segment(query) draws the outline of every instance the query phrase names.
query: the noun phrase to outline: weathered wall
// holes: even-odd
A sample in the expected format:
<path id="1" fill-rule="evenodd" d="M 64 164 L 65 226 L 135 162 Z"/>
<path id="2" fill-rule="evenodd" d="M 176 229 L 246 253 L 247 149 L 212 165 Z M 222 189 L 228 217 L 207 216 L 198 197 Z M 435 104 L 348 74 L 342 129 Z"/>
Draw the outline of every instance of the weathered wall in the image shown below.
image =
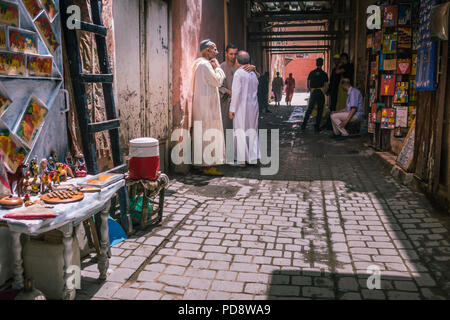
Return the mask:
<path id="1" fill-rule="evenodd" d="M 217 58 L 220 61 L 224 61 L 224 51 L 226 46 L 225 41 L 225 36 L 224 5 L 224 0 L 203 0 L 202 7 L 202 15 L 200 33 L 200 39 L 210 39 L 217 44 L 219 55 Z"/>
<path id="2" fill-rule="evenodd" d="M 245 49 L 245 28 L 244 24 L 245 10 L 245 2 L 241 0 L 230 0 L 228 7 L 228 32 L 229 42 L 234 44 L 240 49 Z"/>

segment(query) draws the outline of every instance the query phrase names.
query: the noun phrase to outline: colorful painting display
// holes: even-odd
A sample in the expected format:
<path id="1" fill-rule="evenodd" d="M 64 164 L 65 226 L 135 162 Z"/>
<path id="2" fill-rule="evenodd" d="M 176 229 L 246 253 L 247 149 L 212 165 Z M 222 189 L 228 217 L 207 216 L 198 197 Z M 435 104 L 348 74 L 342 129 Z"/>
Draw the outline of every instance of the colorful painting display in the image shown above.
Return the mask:
<path id="1" fill-rule="evenodd" d="M 394 103 L 403 104 L 409 103 L 408 102 L 408 98 L 409 82 L 397 82 L 396 87 L 394 98 Z"/>
<path id="2" fill-rule="evenodd" d="M 0 82 L 0 117 L 2 116 L 4 112 L 5 112 L 12 102 L 7 92 L 5 87 Z"/>
<path id="3" fill-rule="evenodd" d="M 417 54 L 413 54 L 412 57 L 411 74 L 412 75 L 416 75 L 417 73 L 417 59 L 418 55 Z"/>
<path id="4" fill-rule="evenodd" d="M 375 61 L 372 61 L 371 64 L 371 81 L 376 81 L 379 71 L 378 72 L 379 67 L 378 66 L 379 60 L 379 56 L 376 56 Z"/>
<path id="5" fill-rule="evenodd" d="M 36 97 L 37 96 L 32 95 L 27 103 L 25 111 L 19 124 L 16 133 L 21 140 L 30 148 L 31 148 L 38 134 L 48 112 L 48 109 L 43 102 Z"/>
<path id="6" fill-rule="evenodd" d="M 3 156 L 6 165 L 11 172 L 15 172 L 19 166 L 25 159 L 28 152 L 21 144 L 18 140 L 16 136 L 12 133 L 5 127 L 1 126 L 0 129 L 0 151 Z"/>
<path id="7" fill-rule="evenodd" d="M 412 47 L 412 29 L 409 27 L 399 27 L 398 30 L 398 48 L 402 48 L 409 49 Z"/>
<path id="8" fill-rule="evenodd" d="M 383 23 L 383 27 L 395 27 L 397 26 L 398 14 L 398 7 L 396 6 L 389 5 L 384 8 Z"/>
<path id="9" fill-rule="evenodd" d="M 40 0 L 22 0 L 23 3 L 25 7 L 32 19 L 33 20 L 41 13 L 43 9 L 39 1 Z"/>
<path id="10" fill-rule="evenodd" d="M 7 31 L 6 26 L 0 26 L 0 50 L 6 50 L 7 48 Z"/>
<path id="11" fill-rule="evenodd" d="M 383 53 L 386 54 L 395 54 L 397 51 L 398 36 L 397 33 L 392 33 L 394 34 L 385 34 L 383 38 Z"/>
<path id="12" fill-rule="evenodd" d="M 395 126 L 396 128 L 401 127 L 399 128 L 404 128 L 408 127 L 408 106 L 397 106 L 395 107 L 396 111 L 396 122 Z"/>
<path id="13" fill-rule="evenodd" d="M 416 116 L 416 106 L 409 106 L 408 109 L 408 127 L 412 127 L 411 126 Z"/>
<path id="14" fill-rule="evenodd" d="M 27 65 L 28 75 L 30 76 L 47 77 L 51 77 L 52 73 L 53 60 L 52 56 L 35 56 L 29 55 L 27 58 Z"/>
<path id="15" fill-rule="evenodd" d="M 410 25 L 411 23 L 411 19 L 412 9 L 411 4 L 402 3 L 404 4 L 399 4 L 398 15 L 398 25 L 401 26 Z"/>
<path id="16" fill-rule="evenodd" d="M 384 63 L 383 70 L 386 71 L 395 71 L 397 67 L 397 59 L 386 59 L 385 61 L 384 59 Z"/>
<path id="17" fill-rule="evenodd" d="M 410 96 L 409 98 L 410 102 L 416 102 L 417 100 L 416 82 L 416 80 L 410 80 Z"/>
<path id="18" fill-rule="evenodd" d="M 396 76 L 396 75 L 389 74 L 385 74 L 382 76 L 381 89 L 380 95 L 383 96 L 394 96 L 395 92 Z"/>
<path id="19" fill-rule="evenodd" d="M 398 59 L 397 64 L 397 74 L 404 75 L 410 74 L 411 72 L 411 60 L 409 59 Z"/>
<path id="20" fill-rule="evenodd" d="M 374 33 L 373 48 L 373 52 L 377 52 L 381 50 L 383 40 L 382 35 L 382 31 L 378 31 Z"/>
<path id="21" fill-rule="evenodd" d="M 0 1 L 0 23 L 3 24 L 16 27 L 19 27 L 19 14 L 18 7 L 16 4 L 9 2 L 4 1 Z"/>
<path id="22" fill-rule="evenodd" d="M 41 3 L 49 17 L 52 22 L 58 13 L 58 11 L 55 4 L 53 0 L 40 0 Z"/>
<path id="23" fill-rule="evenodd" d="M 34 54 L 38 54 L 37 43 L 37 37 L 36 33 L 28 31 L 10 27 L 9 30 L 9 44 L 10 50 L 16 52 L 20 52 Z"/>
<path id="24" fill-rule="evenodd" d="M 368 49 L 373 48 L 373 34 L 369 34 L 367 35 L 366 48 Z"/>
<path id="25" fill-rule="evenodd" d="M 382 111 L 381 128 L 384 129 L 395 129 L 395 109 L 393 108 L 383 108 Z"/>
<path id="26" fill-rule="evenodd" d="M 385 107 L 385 104 L 381 103 L 379 103 L 377 104 L 376 117 L 376 123 L 381 124 L 382 118 L 383 113 L 382 112 Z"/>
<path id="27" fill-rule="evenodd" d="M 26 65 L 26 59 L 24 54 L 20 53 L 0 52 L 0 74 L 7 75 L 24 76 L 27 74 Z"/>
<path id="28" fill-rule="evenodd" d="M 41 35 L 44 40 L 45 43 L 50 52 L 53 54 L 58 47 L 59 45 L 58 40 L 57 42 L 55 34 L 53 31 L 51 24 L 47 15 L 45 12 L 41 12 L 43 13 L 35 20 L 36 29 L 37 28 Z"/>
<path id="29" fill-rule="evenodd" d="M 418 50 L 420 46 L 420 32 L 418 28 L 414 28 L 412 32 L 412 49 L 414 50 Z"/>

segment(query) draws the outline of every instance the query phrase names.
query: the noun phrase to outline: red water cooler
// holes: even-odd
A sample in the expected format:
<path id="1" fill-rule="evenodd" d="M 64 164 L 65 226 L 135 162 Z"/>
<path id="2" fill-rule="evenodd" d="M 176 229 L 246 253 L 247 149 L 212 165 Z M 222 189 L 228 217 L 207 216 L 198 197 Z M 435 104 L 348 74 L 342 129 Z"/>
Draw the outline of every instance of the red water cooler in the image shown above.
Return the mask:
<path id="1" fill-rule="evenodd" d="M 148 180 L 153 181 L 157 180 L 160 169 L 159 141 L 155 139 L 151 138 L 140 138 L 130 141 L 129 170 L 129 178 L 132 180 Z"/>

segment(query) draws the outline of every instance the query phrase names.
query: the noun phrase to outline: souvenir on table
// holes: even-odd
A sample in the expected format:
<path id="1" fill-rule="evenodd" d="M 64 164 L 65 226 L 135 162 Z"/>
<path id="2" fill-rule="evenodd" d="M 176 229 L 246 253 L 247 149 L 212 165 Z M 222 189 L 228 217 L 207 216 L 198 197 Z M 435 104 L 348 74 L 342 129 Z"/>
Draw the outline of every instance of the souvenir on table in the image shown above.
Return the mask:
<path id="1" fill-rule="evenodd" d="M 398 59 L 397 62 L 397 74 L 405 75 L 411 73 L 411 60 L 409 59 Z"/>
<path id="2" fill-rule="evenodd" d="M 58 13 L 58 11 L 55 4 L 53 0 L 39 0 L 46 11 L 51 21 L 53 22 L 54 19 Z"/>
<path id="3" fill-rule="evenodd" d="M 75 176 L 78 177 L 86 177 L 87 173 L 87 168 L 85 160 L 83 154 L 80 153 L 75 156 L 76 161 L 75 164 Z"/>
<path id="4" fill-rule="evenodd" d="M 59 44 L 56 38 L 56 36 L 52 28 L 51 23 L 47 15 L 44 10 L 35 21 L 36 28 L 38 29 L 47 47 L 52 54 L 54 53 L 57 48 L 58 48 Z"/>
<path id="5" fill-rule="evenodd" d="M 0 50 L 6 50 L 7 48 L 7 31 L 6 26 L 0 26 Z"/>
<path id="6" fill-rule="evenodd" d="M 0 201 L 0 207 L 3 209 L 9 210 L 22 207 L 22 206 L 24 202 L 23 201 L 20 197 L 8 196 L 9 197 L 2 198 Z M 8 218 L 8 215 L 5 215 L 4 218 Z"/>
<path id="7" fill-rule="evenodd" d="M 397 67 L 397 59 L 386 59 L 385 61 L 384 59 L 384 63 L 383 70 L 386 71 L 395 71 Z"/>
<path id="8" fill-rule="evenodd" d="M 393 108 L 383 108 L 382 111 L 381 128 L 384 129 L 394 129 L 395 127 L 395 109 Z"/>
<path id="9" fill-rule="evenodd" d="M 377 52 L 381 50 L 382 44 L 382 31 L 377 31 L 374 33 L 373 46 L 373 52 Z"/>
<path id="10" fill-rule="evenodd" d="M 396 128 L 401 127 L 399 128 L 404 128 L 408 127 L 408 107 L 406 106 L 397 106 L 395 107 L 396 111 L 396 122 L 395 126 Z"/>
<path id="11" fill-rule="evenodd" d="M 390 34 L 384 34 L 383 41 L 383 48 L 382 52 L 385 54 L 392 54 L 396 53 L 397 49 L 397 45 L 398 39 L 397 33 L 394 33 Z"/>
<path id="12" fill-rule="evenodd" d="M 411 75 L 416 75 L 417 71 L 417 59 L 418 55 L 413 53 L 412 58 Z"/>
<path id="13" fill-rule="evenodd" d="M 371 49 L 373 46 L 373 34 L 368 34 L 367 36 L 366 47 L 367 49 Z"/>
<path id="14" fill-rule="evenodd" d="M 29 164 L 29 168 L 30 176 L 33 177 L 38 176 L 39 172 L 38 162 L 38 158 L 36 155 L 30 162 Z"/>
<path id="15" fill-rule="evenodd" d="M 384 8 L 383 23 L 383 27 L 393 27 L 397 26 L 398 14 L 398 7 L 396 6 L 389 5 Z"/>
<path id="16" fill-rule="evenodd" d="M 40 14 L 43 9 L 39 1 L 40 0 L 22 0 L 23 3 L 27 11 L 33 20 Z"/>
<path id="17" fill-rule="evenodd" d="M 37 46 L 37 36 L 35 32 L 33 32 L 16 28 L 11 27 L 8 28 L 9 38 L 8 36 L 9 42 L 9 47 L 11 51 L 18 52 L 33 54 L 37 54 L 38 51 Z"/>
<path id="18" fill-rule="evenodd" d="M 416 114 L 416 106 L 409 106 L 408 109 L 408 127 L 412 127 L 411 126 L 415 118 Z"/>
<path id="19" fill-rule="evenodd" d="M 46 116 L 48 112 L 48 109 L 42 101 L 33 94 L 29 99 L 22 117 L 18 125 L 16 130 L 16 134 L 21 138 L 28 147 L 31 148 L 44 122 Z"/>
<path id="20" fill-rule="evenodd" d="M 83 183 L 80 183 L 79 186 L 84 187 L 94 187 L 103 188 L 108 186 L 124 178 L 123 174 L 106 173 L 102 173 L 98 175 L 87 181 Z"/>
<path id="21" fill-rule="evenodd" d="M 0 153 L 3 155 L 5 164 L 11 172 L 16 172 L 19 167 L 23 162 L 28 152 L 22 145 L 18 138 L 11 132 L 6 128 L 0 128 Z"/>
<path id="22" fill-rule="evenodd" d="M 3 114 L 8 108 L 12 102 L 12 101 L 7 92 L 6 89 L 2 83 L 0 81 L 0 118 Z"/>
<path id="23" fill-rule="evenodd" d="M 0 23 L 16 27 L 19 27 L 19 12 L 18 7 L 16 4 L 9 2 L 4 1 L 0 1 Z"/>
<path id="24" fill-rule="evenodd" d="M 81 192 L 73 190 L 68 190 L 70 191 L 58 191 L 49 193 L 42 196 L 41 195 L 41 200 L 48 204 L 64 204 L 78 202 L 83 200 L 85 195 Z"/>
<path id="25" fill-rule="evenodd" d="M 0 52 L 0 74 L 7 75 L 12 75 L 16 76 L 20 75 L 25 76 L 27 72 L 26 67 L 26 59 L 24 54 L 20 53 L 4 52 Z"/>
<path id="26" fill-rule="evenodd" d="M 7 219 L 24 220 L 39 220 L 56 218 L 57 214 L 50 209 L 42 205 L 39 205 L 28 208 L 25 208 L 6 215 L 3 217 Z"/>
<path id="27" fill-rule="evenodd" d="M 411 48 L 412 44 L 412 32 L 410 27 L 399 27 L 398 30 L 398 48 L 404 48 L 408 49 Z"/>
<path id="28" fill-rule="evenodd" d="M 46 77 L 51 77 L 52 73 L 53 59 L 53 57 L 51 56 L 28 55 L 27 58 L 27 66 L 28 74 L 29 76 Z"/>
<path id="29" fill-rule="evenodd" d="M 417 100 L 416 82 L 416 80 L 410 80 L 410 93 L 409 98 L 410 102 L 416 102 Z"/>
<path id="30" fill-rule="evenodd" d="M 402 4 L 399 4 L 398 13 L 398 24 L 399 26 L 410 25 L 411 23 L 411 15 L 412 11 L 411 4 L 404 3 L 400 3 Z"/>
<path id="31" fill-rule="evenodd" d="M 396 79 L 396 75 L 390 74 L 384 74 L 383 73 L 382 78 L 380 93 L 381 96 L 393 96 L 395 93 L 395 87 Z"/>
<path id="32" fill-rule="evenodd" d="M 397 82 L 396 84 L 396 88 L 394 98 L 394 103 L 403 104 L 409 103 L 408 102 L 408 98 L 409 82 Z"/>

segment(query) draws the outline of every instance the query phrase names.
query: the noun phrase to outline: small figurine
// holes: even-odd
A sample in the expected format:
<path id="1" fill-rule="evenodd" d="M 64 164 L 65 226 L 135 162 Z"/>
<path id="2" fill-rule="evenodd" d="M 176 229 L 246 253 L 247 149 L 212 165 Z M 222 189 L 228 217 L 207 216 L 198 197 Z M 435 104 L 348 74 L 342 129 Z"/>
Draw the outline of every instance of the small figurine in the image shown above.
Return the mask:
<path id="1" fill-rule="evenodd" d="M 52 150 L 50 153 L 50 155 L 53 159 L 55 162 L 55 163 L 59 161 L 58 160 L 57 154 L 55 150 Z"/>
<path id="2" fill-rule="evenodd" d="M 38 195 L 41 189 L 41 180 L 36 175 L 31 181 L 31 194 L 34 196 Z"/>
<path id="3" fill-rule="evenodd" d="M 53 192 L 52 182 L 51 181 L 49 175 L 47 171 L 45 171 L 41 178 L 42 179 L 41 188 L 41 194 L 45 194 L 51 192 Z"/>
<path id="4" fill-rule="evenodd" d="M 52 180 L 53 185 L 60 185 L 60 175 L 59 171 L 51 171 L 50 176 L 51 182 Z"/>
<path id="5" fill-rule="evenodd" d="M 56 166 L 55 157 L 54 159 L 51 155 L 48 159 L 48 163 L 47 167 L 48 171 L 53 172 L 51 171 L 56 171 Z"/>
<path id="6" fill-rule="evenodd" d="M 39 168 L 39 174 L 41 177 L 45 174 L 48 173 L 48 160 L 44 158 L 44 159 L 41 160 Z"/>
<path id="7" fill-rule="evenodd" d="M 57 163 L 56 165 L 58 173 L 59 173 L 60 181 L 62 182 L 66 182 L 68 179 L 68 175 L 67 168 L 64 168 L 65 165 L 62 163 Z M 68 168 L 69 170 L 71 169 L 69 168 Z"/>
<path id="8" fill-rule="evenodd" d="M 72 156 L 70 152 L 67 152 L 65 159 L 65 164 L 70 167 L 71 170 L 74 170 L 75 166 L 75 163 Z"/>
<path id="9" fill-rule="evenodd" d="M 83 154 L 80 153 L 76 155 L 75 172 L 75 176 L 78 177 L 86 177 L 87 175 L 87 168 Z"/>
<path id="10" fill-rule="evenodd" d="M 24 201 L 25 207 L 28 207 L 32 205 L 31 198 L 30 199 L 30 194 L 28 193 L 26 193 L 24 197 Z"/>
<path id="11" fill-rule="evenodd" d="M 29 171 L 31 175 L 31 177 L 34 177 L 38 175 L 38 158 L 36 155 L 30 162 L 29 167 Z"/>
<path id="12" fill-rule="evenodd" d="M 15 173 L 7 172 L 7 175 L 10 186 L 12 192 L 13 185 L 16 181 L 16 190 L 17 194 L 20 198 L 24 193 L 24 183 L 25 175 L 24 170 L 28 167 L 23 163 L 19 165 L 19 166 Z"/>

